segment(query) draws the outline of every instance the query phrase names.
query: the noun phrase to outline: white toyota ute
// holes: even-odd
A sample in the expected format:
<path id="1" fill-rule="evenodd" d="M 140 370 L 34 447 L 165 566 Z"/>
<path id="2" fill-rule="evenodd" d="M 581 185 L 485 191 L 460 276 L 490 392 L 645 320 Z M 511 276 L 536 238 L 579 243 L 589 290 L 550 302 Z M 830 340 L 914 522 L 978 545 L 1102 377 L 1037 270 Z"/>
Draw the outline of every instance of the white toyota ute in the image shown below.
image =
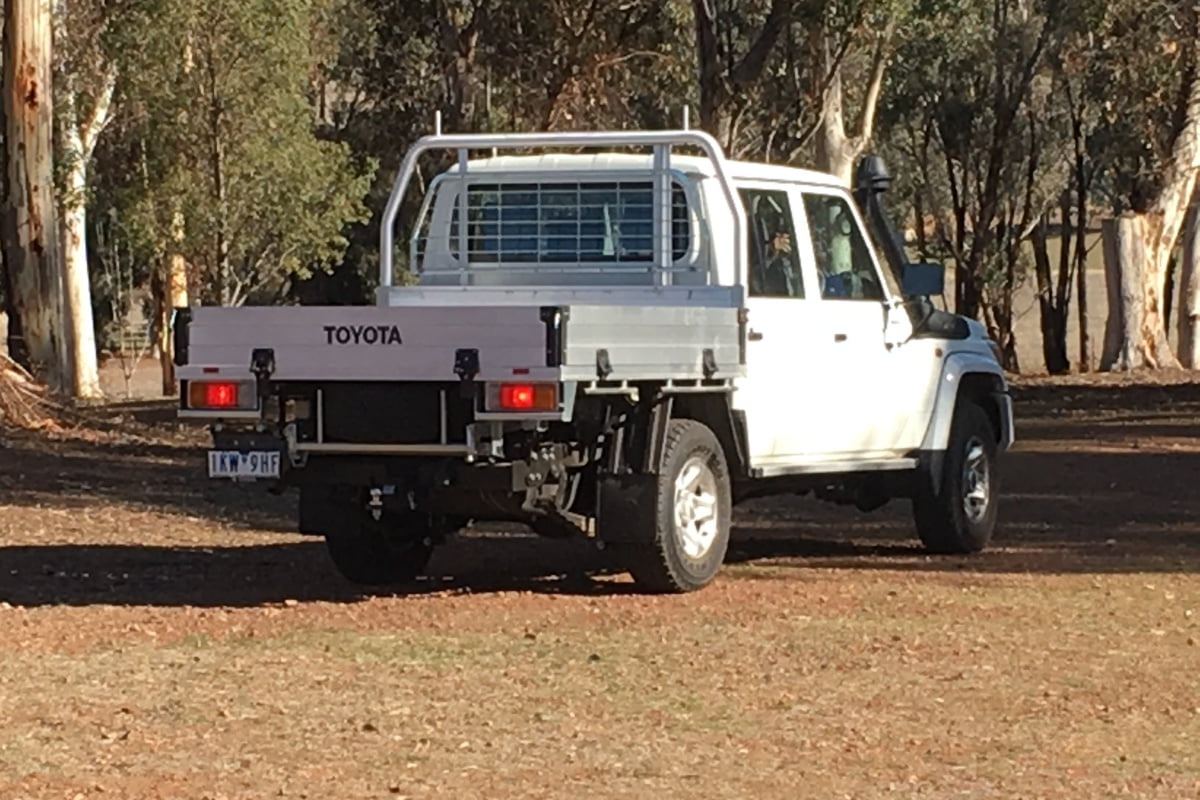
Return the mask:
<path id="1" fill-rule="evenodd" d="M 929 297 L 942 294 L 941 266 L 907 262 L 879 202 L 889 178 L 878 158 L 863 159 L 852 190 L 825 173 L 727 160 L 716 140 L 700 131 L 683 130 L 587 133 L 432 135 L 418 141 L 404 159 L 380 228 L 380 283 L 373 307 L 180 308 L 174 329 L 183 418 L 211 424 L 208 476 L 300 488 L 299 530 L 324 537 L 336 568 L 350 580 L 370 586 L 415 578 L 440 542 L 472 521 L 517 521 L 546 536 L 590 536 L 649 592 L 697 590 L 713 580 L 726 556 L 734 504 L 759 495 L 808 493 L 870 511 L 897 497 L 911 499 L 916 536 L 933 553 L 969 553 L 986 547 L 996 525 L 1001 456 L 1013 441 L 1012 403 L 994 346 L 978 323 L 936 309 Z M 419 161 L 435 151 L 458 158 L 427 187 L 403 244 L 394 232 Z M 403 259 L 417 282 L 398 286 L 396 260 Z"/>

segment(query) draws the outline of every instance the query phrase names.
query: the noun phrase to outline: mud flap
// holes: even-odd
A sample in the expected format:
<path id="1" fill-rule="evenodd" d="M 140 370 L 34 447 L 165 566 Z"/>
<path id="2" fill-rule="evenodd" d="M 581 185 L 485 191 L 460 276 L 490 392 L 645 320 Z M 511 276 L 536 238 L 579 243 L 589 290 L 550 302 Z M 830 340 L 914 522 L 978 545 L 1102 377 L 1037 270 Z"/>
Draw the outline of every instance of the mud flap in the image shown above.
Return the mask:
<path id="1" fill-rule="evenodd" d="M 656 511 L 657 475 L 632 473 L 623 475 L 604 477 L 599 482 L 597 501 L 597 539 L 609 543 L 654 543 L 656 535 Z"/>

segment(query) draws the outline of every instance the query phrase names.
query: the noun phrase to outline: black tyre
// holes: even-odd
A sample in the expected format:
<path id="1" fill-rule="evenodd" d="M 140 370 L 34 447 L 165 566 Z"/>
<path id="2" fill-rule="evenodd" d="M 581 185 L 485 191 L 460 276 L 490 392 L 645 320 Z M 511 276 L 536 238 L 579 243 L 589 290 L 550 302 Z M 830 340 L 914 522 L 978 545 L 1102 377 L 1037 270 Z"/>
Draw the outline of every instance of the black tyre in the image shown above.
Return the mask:
<path id="1" fill-rule="evenodd" d="M 988 415 L 980 406 L 971 402 L 961 402 L 956 410 L 942 468 L 940 486 L 935 490 L 932 479 L 923 482 L 913 500 L 914 516 L 919 537 L 928 552 L 942 554 L 961 554 L 978 552 L 985 548 L 993 535 L 997 517 L 999 478 L 997 467 L 997 437 Z"/>
<path id="2" fill-rule="evenodd" d="M 427 517 L 415 514 L 403 516 L 400 521 L 386 519 L 377 522 L 365 510 L 347 509 L 345 522 L 334 531 L 324 534 L 327 550 L 337 570 L 349 581 L 366 586 L 379 586 L 410 582 L 425 569 L 434 549 L 435 532 Z"/>
<path id="3" fill-rule="evenodd" d="M 711 430 L 699 422 L 688 420 L 674 420 L 669 424 L 662 461 L 656 480 L 653 542 L 626 548 L 629 570 L 641 588 L 654 592 L 677 593 L 697 590 L 710 583 L 723 563 L 729 542 L 732 503 L 729 472 L 722 448 Z"/>

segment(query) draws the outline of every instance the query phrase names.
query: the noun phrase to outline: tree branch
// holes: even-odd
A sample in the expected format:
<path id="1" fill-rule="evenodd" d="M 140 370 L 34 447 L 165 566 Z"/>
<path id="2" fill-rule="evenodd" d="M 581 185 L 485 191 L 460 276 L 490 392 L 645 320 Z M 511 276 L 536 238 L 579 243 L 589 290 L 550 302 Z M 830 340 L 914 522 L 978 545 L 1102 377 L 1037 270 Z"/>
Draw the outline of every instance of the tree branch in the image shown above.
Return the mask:
<path id="1" fill-rule="evenodd" d="M 1157 251 L 1163 267 L 1169 258 L 1182 226 L 1197 179 L 1197 173 L 1200 168 L 1200 29 L 1193 30 L 1189 63 L 1184 75 L 1190 84 L 1187 96 L 1185 123 L 1173 145 L 1171 158 L 1167 168 L 1162 187 L 1152 205 L 1152 213 L 1158 220 L 1158 228 L 1155 234 L 1158 241 Z M 1200 23 L 1194 20 L 1196 28 L 1200 28 Z"/>
<path id="2" fill-rule="evenodd" d="M 873 56 L 871 76 L 864 101 L 862 116 L 858 132 L 855 137 L 860 150 L 872 139 L 879 102 L 890 56 L 888 52 L 895 27 L 894 19 L 889 21 Z"/>
<path id="3" fill-rule="evenodd" d="M 473 5 L 471 18 L 461 34 L 464 39 L 473 39 L 477 34 L 488 18 L 491 8 L 491 0 L 479 0 Z"/>
<path id="4" fill-rule="evenodd" d="M 846 58 L 850 47 L 852 37 L 848 35 L 839 42 L 837 49 L 830 58 L 825 59 L 826 67 L 816 91 L 818 95 L 816 105 L 821 111 L 807 127 L 799 131 L 793 140 L 795 144 L 789 154 L 788 161 L 793 162 L 808 145 L 824 123 L 828 97 L 833 88 L 840 69 Z M 798 81 L 794 81 L 799 95 Z"/>
<path id="5" fill-rule="evenodd" d="M 1192 47 L 1194 51 L 1191 64 L 1185 73 L 1190 85 L 1187 92 L 1183 126 L 1175 139 L 1170 160 L 1164 177 L 1163 186 L 1153 206 L 1154 213 L 1166 215 L 1172 209 L 1174 199 L 1184 194 L 1191 194 L 1183 190 L 1190 182 L 1195 180 L 1195 171 L 1200 168 L 1200 70 L 1196 67 L 1200 59 L 1200 34 L 1193 39 Z"/>
<path id="6" fill-rule="evenodd" d="M 96 96 L 91 112 L 80 126 L 81 156 L 85 162 L 90 161 L 95 149 L 99 136 L 110 120 L 111 104 L 114 93 L 117 76 L 116 66 L 110 62 L 106 66 L 100 81 L 100 89 Z"/>
<path id="7" fill-rule="evenodd" d="M 592 0 L 588 8 L 581 26 L 579 30 L 575 35 L 575 42 L 576 48 L 582 42 L 594 25 L 599 8 L 600 0 Z"/>
<path id="8" fill-rule="evenodd" d="M 744 87 L 753 84 L 761 77 L 767 60 L 781 33 L 792 17 L 793 0 L 772 0 L 770 10 L 755 41 L 742 59 L 732 71 L 730 77 L 735 86 Z"/>

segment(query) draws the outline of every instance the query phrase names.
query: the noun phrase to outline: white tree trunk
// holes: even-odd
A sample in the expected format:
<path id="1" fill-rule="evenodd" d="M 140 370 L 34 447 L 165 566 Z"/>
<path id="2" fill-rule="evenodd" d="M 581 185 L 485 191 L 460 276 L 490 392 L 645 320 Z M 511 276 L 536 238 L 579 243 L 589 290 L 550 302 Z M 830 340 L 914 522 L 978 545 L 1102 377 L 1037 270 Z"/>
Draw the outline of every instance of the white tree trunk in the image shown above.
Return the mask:
<path id="1" fill-rule="evenodd" d="M 1179 356 L 1182 366 L 1191 369 L 1200 368 L 1200 275 L 1200 198 L 1194 190 L 1192 202 L 1184 227 L 1180 270 L 1179 293 L 1180 299 L 1178 319 L 1179 345 Z"/>
<path id="2" fill-rule="evenodd" d="M 1166 336 L 1163 301 L 1166 275 L 1165 265 L 1153 256 L 1154 226 L 1146 215 L 1128 214 L 1114 220 L 1105 220 L 1103 224 L 1104 249 L 1109 287 L 1110 309 L 1101 369 L 1124 371 L 1136 369 L 1177 366 L 1178 362 L 1170 349 Z"/>
<path id="3" fill-rule="evenodd" d="M 1190 206 L 1200 168 L 1200 70 L 1191 78 L 1184 124 L 1173 144 L 1171 158 L 1165 171 L 1161 189 L 1148 213 L 1124 216 L 1115 224 L 1116 244 L 1111 249 L 1116 256 L 1122 290 L 1124 322 L 1120 345 L 1115 354 L 1109 349 L 1106 335 L 1106 356 L 1101 367 L 1120 369 L 1177 367 L 1181 364 L 1167 344 L 1164 310 L 1165 284 L 1170 261 Z M 1195 56 L 1200 58 L 1200 37 L 1192 45 L 1196 50 Z"/>
<path id="4" fill-rule="evenodd" d="M 1108 309 L 1101 361 L 1101 370 L 1109 370 L 1117 362 L 1125 338 L 1124 305 L 1122 298 L 1121 268 L 1122 264 L 1118 230 L 1118 221 L 1114 219 L 1102 220 L 1102 248 L 1105 271 L 1107 304 Z"/>
<path id="5" fill-rule="evenodd" d="M 60 218 L 62 226 L 64 307 L 64 325 L 67 336 L 69 389 L 74 397 L 93 399 L 103 397 L 99 379 L 89 266 L 86 246 L 87 186 L 88 170 L 98 137 L 108 121 L 116 74 L 110 70 L 103 77 L 89 115 L 79 119 L 75 76 L 67 76 L 59 125 L 61 151 L 66 163 L 66 175 L 60 205 Z"/>
<path id="6" fill-rule="evenodd" d="M 82 150 L 77 129 L 63 124 L 64 139 L 68 147 L 69 158 L 65 189 L 67 194 L 61 213 L 63 257 L 64 317 L 69 353 L 70 388 L 76 398 L 97 398 L 102 396 L 99 378 L 86 242 L 86 205 L 83 199 L 86 192 L 86 162 L 78 155 Z"/>
<path id="7" fill-rule="evenodd" d="M 859 155 L 860 150 L 847 134 L 845 128 L 843 90 L 841 76 L 841 66 L 836 66 L 833 70 L 822 111 L 821 123 L 816 142 L 816 161 L 817 169 L 835 176 L 847 187 L 851 186 L 855 158 Z"/>
<path id="8" fill-rule="evenodd" d="M 826 72 L 821 121 L 816 140 L 816 163 L 818 169 L 832 174 L 848 187 L 852 185 L 856 160 L 862 155 L 871 142 L 888 61 L 888 53 L 893 29 L 890 23 L 878 43 L 873 57 L 871 73 L 864 98 L 858 130 L 852 133 L 847 132 L 845 116 L 842 63 L 835 60 L 828 34 L 817 34 L 818 44 L 823 56 L 820 60 Z"/>
<path id="9" fill-rule="evenodd" d="M 7 166 L 3 238 L 13 294 L 12 305 L 17 314 L 30 363 L 40 369 L 54 388 L 65 388 L 64 362 L 66 358 L 62 325 L 62 291 L 59 234 L 54 193 L 52 65 L 52 3 L 48 0 L 6 0 L 4 25 L 3 104 Z"/>

